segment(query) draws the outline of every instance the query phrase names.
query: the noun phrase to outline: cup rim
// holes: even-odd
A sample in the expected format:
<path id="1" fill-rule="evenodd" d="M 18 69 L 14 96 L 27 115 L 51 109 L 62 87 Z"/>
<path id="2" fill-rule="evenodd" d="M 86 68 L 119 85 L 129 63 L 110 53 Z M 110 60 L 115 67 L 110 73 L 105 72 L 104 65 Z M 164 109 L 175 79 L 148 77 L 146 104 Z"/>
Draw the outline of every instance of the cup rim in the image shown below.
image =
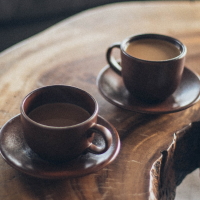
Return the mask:
<path id="1" fill-rule="evenodd" d="M 143 62 L 158 63 L 162 63 L 181 59 L 186 56 L 187 50 L 186 46 L 179 40 L 173 37 L 161 34 L 153 33 L 145 33 L 143 34 L 133 35 L 123 40 L 120 47 L 122 52 L 127 56 L 133 59 L 135 59 Z M 146 38 L 161 39 L 171 43 L 175 45 L 176 43 L 180 48 L 181 46 L 181 52 L 178 56 L 165 60 L 148 60 L 142 59 L 132 56 L 125 51 L 125 46 L 126 48 L 127 43 L 129 43 L 134 40 L 144 39 Z"/>
<path id="2" fill-rule="evenodd" d="M 47 86 L 41 87 L 33 90 L 24 97 L 21 103 L 20 108 L 21 115 L 28 121 L 33 124 L 39 127 L 49 129 L 58 129 L 60 130 L 65 129 L 69 129 L 81 126 L 84 124 L 86 124 L 97 116 L 98 112 L 98 105 L 96 99 L 90 94 L 84 90 L 80 89 L 80 88 L 69 85 L 49 85 Z M 76 124 L 75 125 L 67 126 L 51 126 L 42 124 L 35 121 L 30 118 L 26 113 L 24 109 L 24 105 L 27 99 L 33 94 L 38 91 L 42 89 L 49 88 L 51 87 L 62 87 L 75 88 L 73 89 L 78 90 L 84 93 L 92 99 L 94 103 L 94 111 L 87 120 L 84 121 Z"/>

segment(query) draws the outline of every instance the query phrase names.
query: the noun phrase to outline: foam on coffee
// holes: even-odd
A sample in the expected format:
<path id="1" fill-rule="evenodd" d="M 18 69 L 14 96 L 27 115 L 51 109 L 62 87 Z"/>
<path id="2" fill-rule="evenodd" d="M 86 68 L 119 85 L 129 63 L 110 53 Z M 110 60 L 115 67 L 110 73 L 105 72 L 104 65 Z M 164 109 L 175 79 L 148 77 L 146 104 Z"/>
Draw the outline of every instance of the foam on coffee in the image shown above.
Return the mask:
<path id="1" fill-rule="evenodd" d="M 30 118 L 38 123 L 49 126 L 62 127 L 66 126 L 70 126 L 78 124 L 86 120 L 90 117 L 90 114 L 84 109 L 76 105 L 67 103 L 51 103 L 49 104 L 45 104 L 36 108 L 37 109 L 32 110 L 28 115 Z"/>
<path id="2" fill-rule="evenodd" d="M 139 39 L 130 42 L 125 49 L 125 50 L 128 54 L 132 56 L 143 60 L 153 61 L 157 61 L 168 60 L 177 57 L 181 53 L 179 49 L 176 46 L 169 42 L 163 40 L 157 39 Z"/>

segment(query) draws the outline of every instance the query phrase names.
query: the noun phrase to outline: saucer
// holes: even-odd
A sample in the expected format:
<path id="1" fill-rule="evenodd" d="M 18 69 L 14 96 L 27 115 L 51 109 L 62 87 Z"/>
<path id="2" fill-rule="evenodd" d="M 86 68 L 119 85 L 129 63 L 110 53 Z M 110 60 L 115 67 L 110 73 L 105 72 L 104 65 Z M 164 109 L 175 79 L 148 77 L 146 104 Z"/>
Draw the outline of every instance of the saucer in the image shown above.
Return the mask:
<path id="1" fill-rule="evenodd" d="M 118 134 L 116 130 L 109 122 L 102 118 L 103 117 L 98 116 L 98 123 L 108 128 L 112 134 L 113 140 L 111 146 L 105 153 L 98 155 L 93 154 L 88 152 L 71 161 L 61 164 L 57 164 L 51 163 L 40 158 L 37 154 L 32 151 L 25 141 L 23 135 L 22 127 L 21 126 L 20 115 L 17 115 L 8 121 L 2 128 L 0 134 L 0 148 L 1 154 L 7 163 L 16 169 L 24 173 L 35 177 L 49 179 L 53 179 L 73 177 L 81 176 L 89 174 L 97 171 L 109 164 L 115 159 L 119 152 L 120 148 L 120 140 Z M 104 145 L 104 140 L 96 133 L 94 140 L 95 143 L 98 143 L 98 145 Z"/>
<path id="2" fill-rule="evenodd" d="M 185 109 L 195 104 L 199 100 L 200 90 L 200 81 L 198 75 L 193 72 L 185 67 L 180 85 L 174 93 L 164 101 L 160 103 L 156 104 L 148 104 L 140 101 L 128 92 L 123 82 L 122 77 L 116 74 L 108 65 L 102 69 L 97 78 L 97 82 L 99 90 L 102 95 L 106 100 L 115 105 L 124 109 L 141 113 L 152 114 L 157 114 L 177 112 Z"/>

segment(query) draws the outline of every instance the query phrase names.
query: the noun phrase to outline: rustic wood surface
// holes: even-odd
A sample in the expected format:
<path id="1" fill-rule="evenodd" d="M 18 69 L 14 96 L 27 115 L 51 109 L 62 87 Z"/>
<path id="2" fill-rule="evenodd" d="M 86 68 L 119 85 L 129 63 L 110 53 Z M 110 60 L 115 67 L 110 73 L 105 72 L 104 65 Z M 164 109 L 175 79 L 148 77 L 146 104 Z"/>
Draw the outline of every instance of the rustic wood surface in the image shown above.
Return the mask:
<path id="1" fill-rule="evenodd" d="M 185 190 L 184 191 L 184 195 L 182 194 L 182 198 L 180 198 L 179 192 L 177 196 L 176 194 L 179 189 L 177 186 L 182 187 L 182 183 L 186 177 L 190 176 L 195 172 L 199 170 L 200 164 L 200 156 L 199 158 L 200 150 L 200 136 L 199 132 L 200 128 L 200 121 L 196 121 L 198 122 L 193 122 L 189 124 L 182 129 L 178 131 L 174 134 L 173 142 L 168 149 L 163 151 L 159 159 L 156 160 L 153 165 L 150 172 L 150 196 L 149 200 L 156 200 L 154 199 L 163 200 L 174 200 L 188 199 L 193 199 L 191 200 L 199 199 L 198 193 L 195 192 L 191 193 L 191 188 L 193 188 L 197 185 L 199 185 L 199 176 L 195 177 L 192 181 L 192 179 L 183 185 Z M 185 199 L 184 196 L 187 196 Z"/>
<path id="2" fill-rule="evenodd" d="M 149 194 L 150 170 L 154 161 L 160 157 L 160 152 L 168 148 L 173 138 L 173 133 L 189 123 L 200 119 L 200 102 L 186 110 L 172 114 L 154 115 L 141 114 L 124 110 L 109 103 L 100 95 L 96 85 L 96 78 L 99 72 L 106 64 L 105 53 L 108 46 L 115 42 L 121 41 L 126 37 L 134 34 L 152 32 L 170 35 L 180 39 L 188 48 L 186 67 L 200 74 L 200 27 L 199 23 L 200 15 L 200 2 L 187 2 L 144 2 L 120 3 L 101 7 L 86 11 L 70 18 L 29 39 L 18 44 L 0 54 L 0 122 L 1 126 L 12 117 L 19 113 L 19 108 L 22 98 L 33 89 L 50 84 L 64 84 L 77 86 L 90 92 L 97 100 L 99 104 L 99 114 L 115 126 L 119 133 L 121 141 L 121 150 L 116 160 L 105 168 L 95 173 L 83 177 L 52 181 L 32 178 L 22 174 L 10 167 L 4 160 L 0 157 L 0 199 L 9 200 L 48 200 L 52 199 L 57 200 L 81 200 L 85 199 L 90 200 L 148 200 Z"/>

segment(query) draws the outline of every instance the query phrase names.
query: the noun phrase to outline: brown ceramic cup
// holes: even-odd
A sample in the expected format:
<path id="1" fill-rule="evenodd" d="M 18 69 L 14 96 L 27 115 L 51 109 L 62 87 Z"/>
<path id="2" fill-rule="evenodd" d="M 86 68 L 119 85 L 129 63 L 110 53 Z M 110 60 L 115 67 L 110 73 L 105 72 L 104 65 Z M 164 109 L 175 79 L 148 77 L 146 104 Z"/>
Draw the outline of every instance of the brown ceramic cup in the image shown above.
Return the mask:
<path id="1" fill-rule="evenodd" d="M 112 136 L 109 130 L 105 127 L 97 123 L 98 111 L 98 105 L 95 99 L 87 92 L 75 87 L 70 86 L 58 85 L 54 85 L 52 86 L 48 86 L 37 89 L 28 94 L 23 100 L 20 108 L 21 110 L 21 121 L 24 133 L 24 137 L 27 143 L 34 152 L 38 154 L 42 158 L 50 161 L 57 162 L 61 162 L 70 160 L 77 157 L 85 152 L 90 152 L 96 154 L 102 154 L 108 150 L 112 142 Z M 57 103 L 66 104 L 70 105 L 77 106 L 85 111 L 89 114 L 85 120 L 72 125 L 62 126 L 46 125 L 37 121 L 30 117 L 30 113 L 39 109 L 41 112 L 41 107 L 46 105 L 53 104 L 57 106 Z M 92 143 L 94 137 L 94 133 L 100 134 L 105 142 L 105 146 L 99 147 Z M 45 116 L 48 111 L 52 109 L 48 109 L 44 113 L 40 114 Z M 82 115 L 79 112 L 75 114 L 80 117 Z M 75 115 L 73 113 L 69 115 Z M 37 118 L 37 112 L 36 115 Z"/>
<path id="2" fill-rule="evenodd" d="M 115 43 L 108 48 L 106 55 L 107 61 L 112 69 L 118 74 L 122 77 L 125 86 L 130 93 L 139 99 L 143 101 L 151 103 L 163 101 L 164 100 L 174 93 L 180 83 L 184 67 L 186 52 L 186 46 L 178 40 L 174 38 L 168 36 L 157 34 L 143 34 L 132 36 L 126 39 L 121 43 Z M 112 50 L 115 48 L 119 48 L 121 53 L 121 59 L 120 64 L 112 55 Z M 157 53 L 153 50 L 148 51 L 141 45 L 146 45 L 148 42 L 153 49 L 156 45 L 160 48 Z M 164 51 L 164 53 L 169 54 L 174 51 L 179 51 L 173 54 L 169 57 L 163 58 L 158 56 L 161 51 Z M 136 55 L 131 53 L 130 54 L 131 45 L 135 45 L 138 44 L 141 46 L 132 46 L 133 50 L 135 49 Z M 141 58 L 136 53 L 140 53 Z M 169 44 L 169 49 L 165 50 L 166 47 L 167 49 Z M 150 58 L 145 56 L 149 55 Z"/>

